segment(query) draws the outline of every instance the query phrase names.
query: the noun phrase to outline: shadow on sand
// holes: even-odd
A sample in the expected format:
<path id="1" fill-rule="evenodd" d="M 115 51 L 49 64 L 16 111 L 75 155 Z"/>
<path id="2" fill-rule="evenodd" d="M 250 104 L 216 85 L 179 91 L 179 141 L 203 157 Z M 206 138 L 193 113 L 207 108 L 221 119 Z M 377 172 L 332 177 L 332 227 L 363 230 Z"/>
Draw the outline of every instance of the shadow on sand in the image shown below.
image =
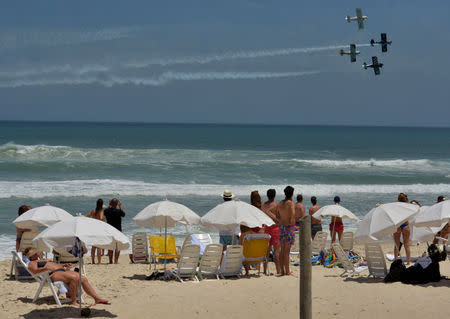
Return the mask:
<path id="1" fill-rule="evenodd" d="M 71 307 L 58 307 L 60 308 L 48 309 L 35 309 L 28 313 L 23 315 L 23 318 L 29 319 L 42 318 L 52 318 L 56 319 L 61 318 L 82 318 L 79 308 Z M 106 310 L 100 309 L 90 308 L 91 310 L 90 318 L 101 317 L 112 318 L 116 318 L 118 315 L 113 314 Z"/>

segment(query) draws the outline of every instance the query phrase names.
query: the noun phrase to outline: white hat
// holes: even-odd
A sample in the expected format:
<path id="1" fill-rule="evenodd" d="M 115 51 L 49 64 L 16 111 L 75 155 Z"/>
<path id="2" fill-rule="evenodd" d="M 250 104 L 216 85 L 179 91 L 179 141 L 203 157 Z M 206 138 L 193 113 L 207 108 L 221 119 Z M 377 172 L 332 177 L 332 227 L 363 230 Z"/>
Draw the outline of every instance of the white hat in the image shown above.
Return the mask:
<path id="1" fill-rule="evenodd" d="M 232 190 L 228 190 L 228 189 L 224 191 L 222 195 L 222 198 L 233 198 L 234 196 L 231 191 Z"/>

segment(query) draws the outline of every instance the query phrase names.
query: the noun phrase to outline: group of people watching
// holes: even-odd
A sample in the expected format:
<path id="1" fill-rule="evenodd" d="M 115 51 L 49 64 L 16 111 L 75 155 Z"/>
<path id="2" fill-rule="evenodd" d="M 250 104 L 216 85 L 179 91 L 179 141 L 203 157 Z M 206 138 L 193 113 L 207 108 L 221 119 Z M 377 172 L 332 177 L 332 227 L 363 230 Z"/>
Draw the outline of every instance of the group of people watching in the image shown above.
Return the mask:
<path id="1" fill-rule="evenodd" d="M 300 219 L 304 217 L 306 209 L 303 203 L 303 197 L 300 193 L 296 196 L 297 201 L 293 203 L 294 188 L 288 185 L 284 190 L 285 198 L 277 203 L 275 202 L 276 190 L 272 189 L 267 190 L 267 201 L 263 202 L 258 191 L 251 192 L 250 199 L 250 204 L 260 209 L 269 217 L 273 220 L 274 225 L 265 225 L 261 228 L 259 227 L 251 228 L 241 225 L 240 228 L 233 231 L 222 231 L 219 233 L 220 237 L 220 241 L 226 251 L 226 245 L 231 245 L 233 242 L 233 238 L 239 238 L 239 244 L 243 243 L 245 235 L 252 233 L 265 233 L 270 235 L 269 247 L 269 251 L 273 251 L 273 258 L 276 268 L 277 275 L 283 276 L 291 274 L 289 267 L 289 256 L 291 245 L 293 245 L 295 240 L 295 232 L 298 228 Z M 332 239 L 334 243 L 337 234 L 340 240 L 344 228 L 341 217 L 333 217 L 330 224 L 330 232 L 333 234 Z M 317 231 L 322 231 L 322 220 L 311 217 L 311 234 L 313 239 Z M 312 215 L 322 207 L 317 204 L 317 199 L 314 195 L 311 199 L 312 206 L 309 209 L 309 215 Z M 225 190 L 222 197 L 225 201 L 231 201 L 234 196 L 230 190 Z M 335 204 L 340 204 L 340 199 L 337 195 L 334 199 Z M 267 273 L 267 265 L 264 263 L 264 273 Z M 246 267 L 246 273 L 248 273 L 248 267 Z"/>

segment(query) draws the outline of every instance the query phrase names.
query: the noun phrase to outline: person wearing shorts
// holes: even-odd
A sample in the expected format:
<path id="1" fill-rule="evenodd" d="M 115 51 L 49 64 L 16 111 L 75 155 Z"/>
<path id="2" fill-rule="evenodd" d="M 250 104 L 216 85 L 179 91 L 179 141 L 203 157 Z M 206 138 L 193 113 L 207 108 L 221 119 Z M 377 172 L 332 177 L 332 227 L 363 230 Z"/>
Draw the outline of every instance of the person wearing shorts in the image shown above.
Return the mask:
<path id="1" fill-rule="evenodd" d="M 313 240 L 315 236 L 318 231 L 322 231 L 322 227 L 321 220 L 313 217 L 312 216 L 322 207 L 317 204 L 317 199 L 314 195 L 313 197 L 312 195 L 311 200 L 312 205 L 309 209 L 309 214 L 311 217 L 311 235 Z"/>
<path id="2" fill-rule="evenodd" d="M 270 189 L 266 192 L 268 200 L 262 204 L 261 209 L 264 213 L 272 219 L 275 224 L 270 226 L 264 225 L 264 232 L 272 237 L 269 242 L 269 247 L 268 256 L 270 253 L 270 251 L 273 251 L 273 260 L 275 264 L 277 274 L 281 274 L 280 261 L 279 259 L 280 255 L 279 226 L 277 224 L 277 218 L 275 214 L 274 210 L 277 206 L 274 200 L 276 196 L 276 192 L 275 189 Z M 266 271 L 267 264 L 264 262 L 264 271 Z"/>

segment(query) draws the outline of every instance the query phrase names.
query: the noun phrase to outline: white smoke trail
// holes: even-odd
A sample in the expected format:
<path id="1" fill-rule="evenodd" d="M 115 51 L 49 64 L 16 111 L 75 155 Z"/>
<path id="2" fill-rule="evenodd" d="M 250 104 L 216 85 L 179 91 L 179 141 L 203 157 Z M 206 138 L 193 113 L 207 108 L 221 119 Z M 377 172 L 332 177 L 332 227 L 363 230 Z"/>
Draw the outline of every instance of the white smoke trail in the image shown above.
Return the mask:
<path id="1" fill-rule="evenodd" d="M 348 48 L 348 45 L 332 45 L 330 46 L 311 47 L 303 48 L 290 48 L 266 50 L 250 51 L 224 52 L 224 53 L 205 56 L 175 58 L 177 59 L 155 59 L 143 62 L 126 63 L 124 66 L 130 68 L 146 68 L 153 65 L 166 66 L 181 64 L 207 64 L 213 62 L 218 62 L 227 60 L 244 59 L 249 59 L 265 57 L 270 57 L 291 55 L 305 53 L 310 53 L 324 51 L 343 49 Z M 369 46 L 369 44 L 359 44 L 356 46 L 360 47 Z"/>
<path id="2" fill-rule="evenodd" d="M 53 79 L 24 79 L 0 82 L 0 88 L 13 88 L 35 86 L 64 85 L 88 85 L 97 84 L 107 87 L 111 87 L 117 85 L 123 85 L 162 86 L 167 84 L 172 81 L 188 81 L 211 80 L 251 80 L 275 78 L 296 77 L 316 74 L 320 71 L 294 72 L 179 72 L 167 71 L 156 77 L 147 77 L 110 76 L 109 78 L 89 76 L 91 77 L 65 77 Z"/>

